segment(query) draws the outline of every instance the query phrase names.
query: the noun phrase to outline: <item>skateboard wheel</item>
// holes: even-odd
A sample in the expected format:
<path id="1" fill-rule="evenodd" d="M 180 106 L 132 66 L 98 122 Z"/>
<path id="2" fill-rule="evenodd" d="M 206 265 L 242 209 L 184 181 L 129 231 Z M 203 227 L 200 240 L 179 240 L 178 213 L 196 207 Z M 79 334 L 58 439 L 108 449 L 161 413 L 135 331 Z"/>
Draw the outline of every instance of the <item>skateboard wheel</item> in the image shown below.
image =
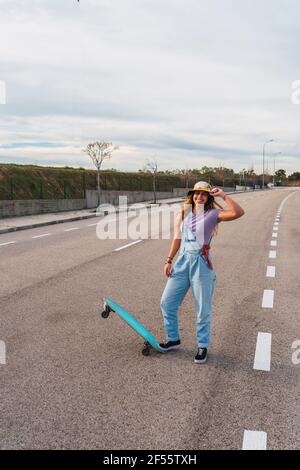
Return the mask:
<path id="1" fill-rule="evenodd" d="M 110 312 L 108 310 L 104 310 L 101 314 L 102 318 L 108 318 Z"/>
<path id="2" fill-rule="evenodd" d="M 145 346 L 142 351 L 142 354 L 145 356 L 149 356 L 150 354 L 150 348 L 147 346 Z"/>

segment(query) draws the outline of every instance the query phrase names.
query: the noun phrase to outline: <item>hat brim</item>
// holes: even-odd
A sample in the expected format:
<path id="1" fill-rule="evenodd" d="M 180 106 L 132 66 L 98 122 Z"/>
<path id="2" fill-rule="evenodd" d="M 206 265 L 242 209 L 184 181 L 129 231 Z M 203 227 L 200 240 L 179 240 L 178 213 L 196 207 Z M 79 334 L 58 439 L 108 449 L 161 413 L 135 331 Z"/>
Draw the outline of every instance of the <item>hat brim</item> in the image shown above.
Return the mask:
<path id="1" fill-rule="evenodd" d="M 197 189 L 190 190 L 187 194 L 187 196 L 189 196 L 193 194 L 197 191 L 204 191 L 209 193 L 212 191 L 207 189 L 201 188 Z"/>

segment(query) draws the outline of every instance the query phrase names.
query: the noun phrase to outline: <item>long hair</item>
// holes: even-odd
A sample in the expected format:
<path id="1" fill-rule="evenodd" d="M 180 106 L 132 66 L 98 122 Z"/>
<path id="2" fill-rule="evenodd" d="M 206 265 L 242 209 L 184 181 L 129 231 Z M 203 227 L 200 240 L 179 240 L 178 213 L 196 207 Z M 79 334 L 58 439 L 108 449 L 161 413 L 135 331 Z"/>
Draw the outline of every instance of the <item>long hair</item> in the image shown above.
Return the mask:
<path id="1" fill-rule="evenodd" d="M 185 200 L 181 209 L 181 220 L 183 221 L 187 213 L 188 213 L 192 210 L 194 212 L 195 204 L 193 200 L 194 193 L 190 194 L 192 195 L 187 195 Z M 210 210 L 215 208 L 219 208 L 223 209 L 223 207 L 218 204 L 215 200 L 214 196 L 208 193 L 208 197 L 207 201 L 204 205 L 204 213 Z M 218 231 L 217 226 L 216 226 L 213 232 L 212 236 L 213 236 L 217 235 Z"/>

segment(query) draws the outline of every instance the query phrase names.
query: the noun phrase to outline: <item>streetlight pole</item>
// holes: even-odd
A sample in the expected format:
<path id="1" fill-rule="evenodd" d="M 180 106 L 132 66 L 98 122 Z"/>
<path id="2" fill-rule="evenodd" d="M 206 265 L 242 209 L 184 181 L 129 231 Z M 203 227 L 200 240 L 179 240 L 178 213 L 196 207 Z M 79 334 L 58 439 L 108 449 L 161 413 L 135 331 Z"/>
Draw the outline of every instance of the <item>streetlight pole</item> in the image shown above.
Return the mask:
<path id="1" fill-rule="evenodd" d="M 282 152 L 278 152 L 274 154 L 274 160 L 273 175 L 273 186 L 275 186 L 275 157 L 282 154 Z"/>
<path id="2" fill-rule="evenodd" d="M 274 139 L 269 139 L 271 140 L 266 141 L 263 146 L 263 167 L 262 184 L 262 189 L 264 189 L 264 180 L 265 164 L 265 147 L 267 143 L 274 142 Z"/>

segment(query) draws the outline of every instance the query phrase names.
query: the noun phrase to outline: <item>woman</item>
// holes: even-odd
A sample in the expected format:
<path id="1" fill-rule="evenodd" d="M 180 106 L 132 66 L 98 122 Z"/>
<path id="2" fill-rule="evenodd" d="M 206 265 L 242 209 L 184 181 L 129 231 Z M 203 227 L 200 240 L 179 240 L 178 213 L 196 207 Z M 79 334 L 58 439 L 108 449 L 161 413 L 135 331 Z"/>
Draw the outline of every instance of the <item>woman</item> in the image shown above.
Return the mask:
<path id="1" fill-rule="evenodd" d="M 204 363 L 207 358 L 207 351 L 210 341 L 211 313 L 212 298 L 216 277 L 209 252 L 211 239 L 216 230 L 217 224 L 222 221 L 229 221 L 237 219 L 245 213 L 238 203 L 228 196 L 221 190 L 217 188 L 212 189 L 208 183 L 200 181 L 194 186 L 193 190 L 188 193 L 187 198 L 178 216 L 175 230 L 175 234 L 164 268 L 164 272 L 168 279 L 161 301 L 161 306 L 166 332 L 166 342 L 159 345 L 167 352 L 179 348 L 180 342 L 178 324 L 178 309 L 190 286 L 194 298 L 196 310 L 196 328 L 198 348 L 194 361 L 199 364 Z M 229 210 L 224 210 L 215 201 L 215 197 L 222 197 L 229 207 Z M 172 270 L 172 260 L 180 248 L 180 254 Z"/>

